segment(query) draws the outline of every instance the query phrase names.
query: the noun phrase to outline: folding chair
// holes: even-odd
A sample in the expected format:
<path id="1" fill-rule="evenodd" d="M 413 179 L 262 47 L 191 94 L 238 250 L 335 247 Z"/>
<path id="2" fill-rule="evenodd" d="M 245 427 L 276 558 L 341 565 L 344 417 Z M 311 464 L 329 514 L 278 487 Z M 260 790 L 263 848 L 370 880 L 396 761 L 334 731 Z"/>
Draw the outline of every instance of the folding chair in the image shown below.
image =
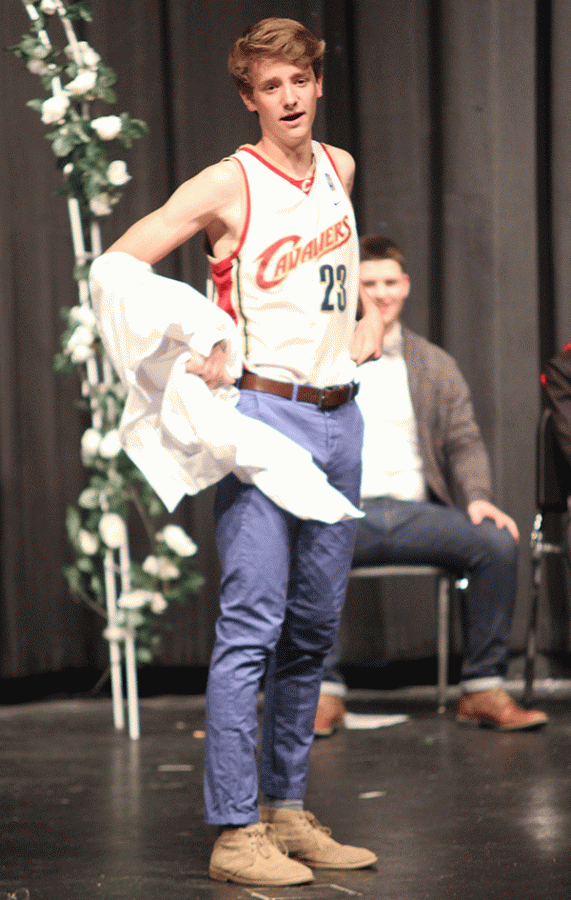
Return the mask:
<path id="1" fill-rule="evenodd" d="M 434 565 L 392 564 L 353 567 L 350 574 L 350 578 L 377 578 L 399 576 L 430 576 L 438 578 L 437 603 L 437 660 L 438 670 L 436 691 L 437 695 L 438 713 L 444 713 L 446 706 L 448 679 L 449 657 L 450 602 L 451 590 L 451 585 L 456 585 L 456 575 L 445 569 Z"/>
<path id="2" fill-rule="evenodd" d="M 528 622 L 526 658 L 524 676 L 524 702 L 531 703 L 537 644 L 538 609 L 543 572 L 543 560 L 546 555 L 555 554 L 561 555 L 566 553 L 566 543 L 551 543 L 544 540 L 545 515 L 555 514 L 560 517 L 569 510 L 571 496 L 571 465 L 564 455 L 558 443 L 551 410 L 547 408 L 540 415 L 537 431 L 536 470 L 536 513 L 530 538 L 531 580 L 531 587 Z"/>

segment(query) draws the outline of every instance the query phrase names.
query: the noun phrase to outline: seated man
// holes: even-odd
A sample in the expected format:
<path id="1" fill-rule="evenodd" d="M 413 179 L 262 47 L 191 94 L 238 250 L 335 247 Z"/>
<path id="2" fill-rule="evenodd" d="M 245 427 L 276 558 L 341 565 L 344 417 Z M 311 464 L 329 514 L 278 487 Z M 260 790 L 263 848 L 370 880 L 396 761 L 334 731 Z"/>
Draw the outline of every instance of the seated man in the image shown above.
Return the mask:
<path id="1" fill-rule="evenodd" d="M 474 417 L 469 390 L 454 360 L 446 352 L 400 325 L 399 317 L 410 288 L 404 257 L 394 242 L 370 235 L 361 239 L 360 291 L 367 293 L 381 308 L 385 326 L 383 356 L 361 367 L 358 401 L 366 423 L 363 452 L 362 507 L 366 517 L 359 522 L 354 565 L 407 563 L 434 564 L 467 574 L 470 583 L 463 604 L 465 651 L 461 673 L 461 696 L 456 720 L 507 730 L 536 728 L 548 722 L 544 712 L 522 709 L 501 687 L 508 660 L 508 644 L 516 592 L 518 531 L 515 522 L 492 503 L 489 459 Z M 325 737 L 342 721 L 344 686 L 331 657 L 327 660 L 315 725 L 315 733 Z"/>

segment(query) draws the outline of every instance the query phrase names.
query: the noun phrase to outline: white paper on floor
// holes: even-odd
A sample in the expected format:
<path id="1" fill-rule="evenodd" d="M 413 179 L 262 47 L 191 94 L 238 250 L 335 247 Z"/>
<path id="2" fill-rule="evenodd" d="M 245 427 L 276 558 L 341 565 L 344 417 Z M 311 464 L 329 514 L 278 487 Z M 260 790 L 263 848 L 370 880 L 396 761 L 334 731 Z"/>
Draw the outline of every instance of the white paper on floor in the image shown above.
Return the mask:
<path id="1" fill-rule="evenodd" d="M 371 729 L 390 726 L 403 723 L 409 720 L 409 716 L 404 714 L 361 714 L 346 712 L 343 721 L 345 728 L 352 730 Z"/>

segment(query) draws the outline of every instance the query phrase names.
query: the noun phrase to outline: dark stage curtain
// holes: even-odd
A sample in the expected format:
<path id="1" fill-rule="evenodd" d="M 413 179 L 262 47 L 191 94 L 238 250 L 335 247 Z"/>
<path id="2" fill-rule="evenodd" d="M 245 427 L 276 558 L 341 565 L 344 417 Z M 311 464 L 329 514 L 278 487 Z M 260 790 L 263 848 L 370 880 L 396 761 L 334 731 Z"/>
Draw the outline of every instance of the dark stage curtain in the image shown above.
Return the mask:
<path id="1" fill-rule="evenodd" d="M 571 85 L 571 8 L 562 0 L 399 0 L 308 2 L 223 2 L 196 4 L 179 0 L 95 0 L 93 24 L 85 27 L 85 37 L 117 73 L 118 112 L 124 109 L 148 122 L 150 134 L 125 155 L 133 179 L 111 220 L 103 222 L 104 244 L 109 245 L 130 223 L 163 202 L 179 183 L 257 135 L 255 121 L 245 110 L 226 71 L 226 50 L 247 24 L 270 14 L 298 18 L 328 42 L 324 96 L 316 124 L 315 137 L 346 147 L 355 155 L 359 171 L 354 198 L 360 230 L 392 235 L 407 252 L 412 283 L 405 321 L 455 355 L 473 391 L 474 405 L 492 456 L 497 502 L 517 520 L 522 534 L 521 579 L 513 635 L 515 649 L 523 647 L 528 584 L 527 541 L 533 516 L 534 436 L 540 404 L 540 364 L 571 336 L 570 273 L 571 214 L 569 89 Z M 70 557 L 64 526 L 65 507 L 75 501 L 85 481 L 77 447 L 87 421 L 75 406 L 79 385 L 52 373 L 51 362 L 62 326 L 59 309 L 77 302 L 65 201 L 55 196 L 58 176 L 42 123 L 24 103 L 40 94 L 39 83 L 10 52 L 1 54 L 0 117 L 0 412 L 1 618 L 0 679 L 105 664 L 105 651 L 96 617 L 70 600 L 60 569 Z M 158 661 L 169 666 L 204 666 L 208 660 L 217 608 L 217 567 L 211 524 L 212 491 L 182 503 L 176 515 L 201 547 L 196 562 L 207 578 L 201 594 L 171 616 L 172 630 L 164 640 Z M 412 614 L 386 589 L 380 597 L 361 592 L 348 600 L 345 627 L 348 657 L 433 654 L 433 609 L 422 592 Z M 543 609 L 540 642 L 545 651 L 569 651 L 569 619 L 562 570 L 551 572 L 555 588 Z M 160 271 L 204 288 L 206 269 L 200 235 L 158 267 Z M 2 46 L 14 44 L 29 27 L 21 0 L 0 0 Z"/>

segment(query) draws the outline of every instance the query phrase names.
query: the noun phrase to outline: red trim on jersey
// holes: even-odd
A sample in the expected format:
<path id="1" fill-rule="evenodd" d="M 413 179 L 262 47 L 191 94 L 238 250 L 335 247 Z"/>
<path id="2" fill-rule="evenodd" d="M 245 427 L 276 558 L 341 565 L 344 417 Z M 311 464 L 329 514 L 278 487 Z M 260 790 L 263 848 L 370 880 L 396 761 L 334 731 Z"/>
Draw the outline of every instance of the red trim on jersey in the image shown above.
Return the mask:
<path id="1" fill-rule="evenodd" d="M 248 146 L 242 146 L 239 149 L 250 154 L 273 172 L 307 194 L 310 190 L 313 184 L 315 172 L 310 176 L 311 182 L 308 186 L 308 178 L 296 179 L 284 172 L 279 168 L 275 166 L 264 157 L 259 154 L 255 149 Z"/>
<path id="2" fill-rule="evenodd" d="M 210 261 L 212 276 L 216 290 L 217 296 L 217 301 L 216 305 L 230 316 L 236 325 L 237 323 L 237 315 L 232 303 L 232 277 L 233 259 L 230 257 L 226 259 L 218 262 Z"/>
<path id="3" fill-rule="evenodd" d="M 240 160 L 233 157 L 240 167 L 244 180 L 246 195 L 246 211 L 244 225 L 239 242 L 234 252 L 229 256 L 221 260 L 209 259 L 211 271 L 217 294 L 217 306 L 230 315 L 233 320 L 237 325 L 237 315 L 232 303 L 233 284 L 232 279 L 233 260 L 237 257 L 245 241 L 251 218 L 251 201 L 249 185 L 247 175 L 244 167 Z"/>

